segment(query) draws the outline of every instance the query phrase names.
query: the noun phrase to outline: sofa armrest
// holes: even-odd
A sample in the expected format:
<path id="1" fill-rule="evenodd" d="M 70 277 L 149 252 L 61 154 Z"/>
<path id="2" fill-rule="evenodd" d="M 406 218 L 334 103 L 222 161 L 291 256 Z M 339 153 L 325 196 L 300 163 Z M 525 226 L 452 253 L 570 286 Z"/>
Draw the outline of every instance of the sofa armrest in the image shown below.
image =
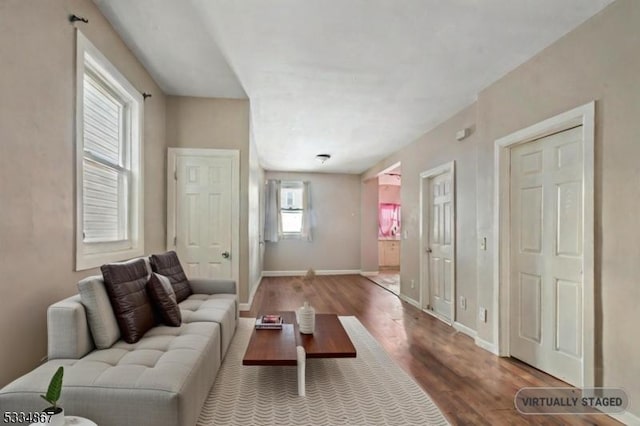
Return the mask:
<path id="1" fill-rule="evenodd" d="M 236 294 L 236 283 L 232 280 L 223 280 L 203 279 L 196 278 L 188 280 L 194 294 Z"/>
<path id="2" fill-rule="evenodd" d="M 76 295 L 53 304 L 48 308 L 47 315 L 48 351 L 48 359 L 78 359 L 84 356 L 94 348 L 93 341 L 88 326 L 85 309 L 80 300 L 80 296 Z"/>

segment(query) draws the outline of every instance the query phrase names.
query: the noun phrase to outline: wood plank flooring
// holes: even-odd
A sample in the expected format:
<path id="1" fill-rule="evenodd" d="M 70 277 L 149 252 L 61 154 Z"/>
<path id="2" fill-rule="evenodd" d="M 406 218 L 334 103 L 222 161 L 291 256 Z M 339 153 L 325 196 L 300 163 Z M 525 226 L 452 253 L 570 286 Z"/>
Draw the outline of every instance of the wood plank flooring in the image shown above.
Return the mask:
<path id="1" fill-rule="evenodd" d="M 242 311 L 241 316 L 254 317 L 260 312 L 294 310 L 307 301 L 320 313 L 333 313 L 356 316 L 396 362 L 426 390 L 452 424 L 461 425 L 612 425 L 620 423 L 606 416 L 522 416 L 514 409 L 513 398 L 518 389 L 527 386 L 566 386 L 566 384 L 515 359 L 497 357 L 475 345 L 472 339 L 399 299 L 394 295 L 361 276 L 350 275 L 346 276 L 318 276 L 312 285 L 306 284 L 298 277 L 265 277 L 255 295 L 251 311 Z"/>

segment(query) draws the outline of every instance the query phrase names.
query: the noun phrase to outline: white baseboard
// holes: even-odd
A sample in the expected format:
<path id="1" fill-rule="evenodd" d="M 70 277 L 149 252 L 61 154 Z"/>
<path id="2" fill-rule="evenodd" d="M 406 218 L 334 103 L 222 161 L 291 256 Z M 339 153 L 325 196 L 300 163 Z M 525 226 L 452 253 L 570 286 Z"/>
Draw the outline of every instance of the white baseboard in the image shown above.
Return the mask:
<path id="1" fill-rule="evenodd" d="M 453 324 L 453 328 L 462 333 L 467 335 L 475 340 L 477 336 L 477 332 L 461 323 L 460 323 L 456 321 Z"/>
<path id="2" fill-rule="evenodd" d="M 248 303 L 240 303 L 238 308 L 242 311 L 247 311 L 251 309 L 252 302 L 256 292 L 262 281 L 263 275 L 261 275 L 258 280 L 258 281 L 250 293 Z"/>
<path id="3" fill-rule="evenodd" d="M 495 355 L 499 356 L 499 352 L 497 346 L 494 344 L 490 342 L 484 340 L 477 336 L 475 338 L 475 344 L 480 347 L 494 354 Z"/>
<path id="4" fill-rule="evenodd" d="M 262 274 L 263 277 L 274 277 L 297 276 L 303 276 L 308 272 L 305 270 L 291 270 L 289 271 L 263 271 Z M 315 270 L 316 275 L 356 275 L 360 274 L 360 270 Z"/>
<path id="5" fill-rule="evenodd" d="M 621 422 L 626 425 L 640 425 L 640 417 L 637 416 L 627 411 L 626 412 L 618 414 L 609 414 L 609 416 Z"/>
<path id="6" fill-rule="evenodd" d="M 379 273 L 379 271 L 360 271 L 360 275 L 367 277 L 372 276 L 378 275 Z"/>
<path id="7" fill-rule="evenodd" d="M 403 294 L 399 294 L 398 297 L 402 300 L 406 302 L 419 309 L 421 309 L 420 307 L 420 303 L 417 301 Z"/>

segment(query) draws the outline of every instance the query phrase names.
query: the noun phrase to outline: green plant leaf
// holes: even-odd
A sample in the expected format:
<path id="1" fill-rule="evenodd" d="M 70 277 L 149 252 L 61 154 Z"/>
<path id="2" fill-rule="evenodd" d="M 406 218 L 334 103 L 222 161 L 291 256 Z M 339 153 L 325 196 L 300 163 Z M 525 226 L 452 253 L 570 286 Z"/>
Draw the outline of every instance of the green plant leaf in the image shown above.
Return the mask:
<path id="1" fill-rule="evenodd" d="M 55 373 L 52 378 L 49 385 L 46 395 L 44 396 L 41 395 L 45 400 L 52 404 L 53 408 L 57 408 L 57 402 L 59 399 L 61 394 L 63 377 L 63 368 L 64 367 L 60 366 Z"/>

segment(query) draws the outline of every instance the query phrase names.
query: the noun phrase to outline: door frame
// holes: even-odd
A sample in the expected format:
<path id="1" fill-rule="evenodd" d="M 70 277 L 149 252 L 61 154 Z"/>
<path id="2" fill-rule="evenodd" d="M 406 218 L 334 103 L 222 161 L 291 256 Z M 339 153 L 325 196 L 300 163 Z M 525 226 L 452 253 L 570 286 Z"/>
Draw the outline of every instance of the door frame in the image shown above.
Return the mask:
<path id="1" fill-rule="evenodd" d="M 420 291 L 420 309 L 425 312 L 441 320 L 449 325 L 453 325 L 456 319 L 456 226 L 457 222 L 456 199 L 456 184 L 455 161 L 451 161 L 420 173 L 420 181 L 419 204 L 420 208 L 419 219 L 419 253 Z M 429 240 L 430 230 L 425 228 L 425 223 L 430 219 L 431 209 L 424 209 L 430 205 L 430 199 L 425 199 L 424 192 L 428 185 L 430 179 L 447 172 L 451 172 L 452 210 L 452 261 L 453 265 L 451 285 L 452 302 L 451 306 L 450 319 L 445 318 L 431 310 L 426 309 L 426 305 L 430 299 L 430 287 L 429 283 L 430 269 L 425 260 L 426 255 L 425 248 Z"/>
<path id="2" fill-rule="evenodd" d="M 204 157 L 227 158 L 231 160 L 231 185 L 232 189 L 231 200 L 231 265 L 232 279 L 239 283 L 239 258 L 240 254 L 239 235 L 239 201 L 240 196 L 239 173 L 239 164 L 240 155 L 239 150 L 227 149 L 176 148 L 168 148 L 167 167 L 167 217 L 166 250 L 176 250 L 175 238 L 177 234 L 176 230 L 177 226 L 177 216 L 176 212 L 177 208 L 176 200 L 177 188 L 177 159 L 181 156 L 195 156 Z"/>
<path id="3" fill-rule="evenodd" d="M 595 100 L 594 101 L 510 134 L 495 141 L 495 168 L 494 183 L 495 187 L 494 208 L 494 281 L 493 296 L 496 315 L 493 326 L 494 336 L 497 336 L 498 352 L 499 356 L 510 356 L 510 277 L 510 190 L 511 148 L 543 137 L 582 125 L 583 161 L 583 286 L 582 296 L 583 300 L 582 373 L 582 382 L 576 385 L 586 387 L 595 386 L 595 351 L 594 334 L 595 330 L 594 275 L 594 161 Z"/>

